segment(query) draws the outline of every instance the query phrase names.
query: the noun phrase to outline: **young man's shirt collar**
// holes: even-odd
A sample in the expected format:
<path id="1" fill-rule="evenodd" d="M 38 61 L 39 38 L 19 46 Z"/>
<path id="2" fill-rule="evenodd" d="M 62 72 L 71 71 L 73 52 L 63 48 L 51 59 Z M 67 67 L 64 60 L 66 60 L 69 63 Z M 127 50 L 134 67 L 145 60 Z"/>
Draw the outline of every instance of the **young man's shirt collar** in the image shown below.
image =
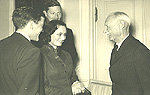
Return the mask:
<path id="1" fill-rule="evenodd" d="M 28 37 L 26 34 L 25 34 L 19 31 L 16 31 L 16 32 L 21 34 L 22 35 L 30 41 L 29 35 Z"/>

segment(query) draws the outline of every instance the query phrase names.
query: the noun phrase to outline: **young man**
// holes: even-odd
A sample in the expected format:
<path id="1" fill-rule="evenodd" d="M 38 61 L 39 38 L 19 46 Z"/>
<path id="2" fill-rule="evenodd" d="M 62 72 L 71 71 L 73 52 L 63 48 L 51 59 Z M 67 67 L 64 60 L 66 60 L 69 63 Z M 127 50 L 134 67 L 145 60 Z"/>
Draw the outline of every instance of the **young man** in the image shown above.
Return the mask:
<path id="1" fill-rule="evenodd" d="M 12 20 L 17 31 L 15 32 L 10 36 L 0 41 L 0 95 L 35 95 L 38 93 L 39 87 L 39 79 L 41 68 L 40 59 L 41 61 L 40 51 L 38 48 L 31 44 L 30 40 L 34 40 L 38 41 L 38 37 L 40 33 L 43 29 L 42 29 L 44 22 L 44 17 L 43 17 L 37 13 L 33 9 L 29 7 L 30 8 L 24 7 L 23 7 L 15 9 L 12 16 Z"/>
<path id="2" fill-rule="evenodd" d="M 150 85 L 150 61 L 150 50 L 138 40 L 133 37 L 130 33 L 129 30 L 130 24 L 131 22 L 129 17 L 126 13 L 122 12 L 116 12 L 109 14 L 105 22 L 105 28 L 106 26 L 105 32 L 109 37 L 110 40 L 115 42 L 115 46 L 113 50 L 112 51 L 110 63 L 110 69 L 109 67 L 110 72 L 110 76 L 112 81 L 112 95 L 150 95 L 150 89 L 149 91 Z"/>

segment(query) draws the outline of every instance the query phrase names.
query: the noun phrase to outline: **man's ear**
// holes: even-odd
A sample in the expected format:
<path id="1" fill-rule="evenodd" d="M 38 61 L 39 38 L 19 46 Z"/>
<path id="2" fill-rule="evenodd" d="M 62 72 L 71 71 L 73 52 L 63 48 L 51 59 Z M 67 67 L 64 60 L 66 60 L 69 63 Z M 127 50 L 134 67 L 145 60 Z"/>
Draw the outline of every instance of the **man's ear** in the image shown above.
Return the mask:
<path id="1" fill-rule="evenodd" d="M 28 24 L 28 26 L 29 26 L 31 30 L 33 30 L 34 24 L 33 20 L 32 22 L 31 20 Z"/>
<path id="2" fill-rule="evenodd" d="M 44 14 L 47 18 L 47 12 L 45 11 L 43 11 Z"/>
<path id="3" fill-rule="evenodd" d="M 119 24 L 120 29 L 121 29 L 125 28 L 126 24 L 125 21 L 121 20 Z"/>

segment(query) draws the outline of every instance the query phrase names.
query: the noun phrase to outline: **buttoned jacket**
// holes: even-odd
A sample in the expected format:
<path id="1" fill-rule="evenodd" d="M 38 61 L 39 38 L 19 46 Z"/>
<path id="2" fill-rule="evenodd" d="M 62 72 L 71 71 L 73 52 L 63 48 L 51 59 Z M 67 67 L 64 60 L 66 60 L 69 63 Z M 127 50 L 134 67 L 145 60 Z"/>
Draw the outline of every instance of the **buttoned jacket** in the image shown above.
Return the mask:
<path id="1" fill-rule="evenodd" d="M 50 45 L 45 45 L 41 48 L 42 56 L 43 54 L 42 58 L 44 66 L 44 77 L 45 93 L 47 95 L 72 95 L 72 92 L 71 87 L 72 83 L 76 81 L 77 79 L 78 81 L 77 74 L 76 76 L 75 72 L 71 56 L 70 55 L 70 54 L 63 50 L 59 48 L 57 51 Z"/>
<path id="2" fill-rule="evenodd" d="M 138 40 L 133 37 L 134 36 L 129 35 L 127 39 L 123 42 L 121 46 L 115 55 L 115 56 L 112 57 L 110 63 L 111 63 L 110 66 L 109 71 L 110 69 L 110 76 L 113 83 L 112 86 L 112 95 L 150 95 L 150 89 L 149 91 L 150 85 L 150 52 L 148 48 Z"/>

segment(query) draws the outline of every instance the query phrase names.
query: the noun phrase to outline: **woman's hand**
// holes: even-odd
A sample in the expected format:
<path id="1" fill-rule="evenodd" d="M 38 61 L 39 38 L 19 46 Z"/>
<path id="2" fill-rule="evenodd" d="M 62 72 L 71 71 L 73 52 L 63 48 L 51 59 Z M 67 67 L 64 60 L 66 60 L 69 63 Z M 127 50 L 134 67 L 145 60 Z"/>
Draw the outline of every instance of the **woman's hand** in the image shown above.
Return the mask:
<path id="1" fill-rule="evenodd" d="M 85 87 L 83 83 L 78 81 L 74 82 L 72 85 L 72 89 L 73 95 L 76 95 L 77 94 L 85 91 Z"/>

